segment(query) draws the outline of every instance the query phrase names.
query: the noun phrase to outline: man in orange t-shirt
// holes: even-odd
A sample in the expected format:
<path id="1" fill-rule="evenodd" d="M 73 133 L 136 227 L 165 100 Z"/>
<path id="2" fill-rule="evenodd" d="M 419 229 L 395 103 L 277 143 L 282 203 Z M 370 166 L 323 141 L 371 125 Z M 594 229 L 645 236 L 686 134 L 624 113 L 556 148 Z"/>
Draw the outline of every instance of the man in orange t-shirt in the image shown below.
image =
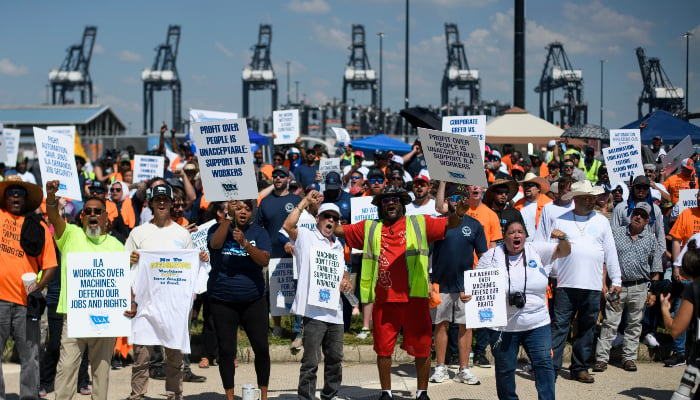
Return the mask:
<path id="1" fill-rule="evenodd" d="M 503 238 L 498 216 L 492 210 L 482 203 L 482 197 L 484 189 L 478 186 L 468 186 L 470 207 L 466 214 L 479 221 L 484 228 L 484 232 L 488 243 L 487 244 L 489 248 L 495 247 L 497 242 Z M 477 261 L 475 256 L 475 266 Z"/>
<path id="2" fill-rule="evenodd" d="M 681 212 L 669 234 L 672 238 L 672 259 L 676 260 L 682 247 L 686 245 L 693 234 L 700 232 L 700 208 L 696 206 L 696 207 L 686 209 Z M 674 268 L 674 277 L 679 277 L 680 273 L 679 268 Z M 696 200 L 700 202 L 700 190 L 696 195 Z"/>
<path id="3" fill-rule="evenodd" d="M 672 202 L 675 206 L 679 199 L 679 190 L 697 188 L 698 184 L 697 177 L 695 176 L 695 172 L 693 160 L 689 158 L 684 158 L 681 164 L 681 171 L 677 174 L 668 177 L 664 183 L 664 186 L 672 198 Z"/>

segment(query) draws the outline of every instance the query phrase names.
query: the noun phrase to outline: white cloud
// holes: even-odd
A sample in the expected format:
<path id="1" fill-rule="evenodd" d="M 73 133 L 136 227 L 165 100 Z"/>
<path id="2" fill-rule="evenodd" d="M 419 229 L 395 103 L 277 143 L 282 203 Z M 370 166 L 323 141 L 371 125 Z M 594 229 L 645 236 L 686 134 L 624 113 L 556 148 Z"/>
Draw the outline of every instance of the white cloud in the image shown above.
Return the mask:
<path id="1" fill-rule="evenodd" d="M 288 4 L 287 8 L 291 11 L 298 13 L 315 14 L 321 14 L 328 13 L 331 9 L 330 5 L 324 0 L 310 0 L 306 1 L 298 0 L 293 0 Z"/>
<path id="2" fill-rule="evenodd" d="M 96 44 L 98 45 L 94 45 L 93 49 L 93 53 L 96 54 L 103 54 L 105 51 L 104 47 L 102 45 Z"/>
<path id="3" fill-rule="evenodd" d="M 234 53 L 230 50 L 222 43 L 217 41 L 215 44 L 216 48 L 228 57 L 233 59 Z"/>
<path id="4" fill-rule="evenodd" d="M 29 69 L 25 66 L 19 66 L 15 64 L 7 58 L 2 58 L 0 61 L 0 75 L 6 75 L 16 77 L 30 74 L 29 73 Z"/>
<path id="5" fill-rule="evenodd" d="M 138 62 L 142 60 L 142 56 L 139 54 L 128 50 L 124 50 L 120 53 L 119 53 L 118 57 L 121 61 L 130 62 Z"/>
<path id="6" fill-rule="evenodd" d="M 319 43 L 325 47 L 329 48 L 345 50 L 349 47 L 351 42 L 349 34 L 337 28 L 331 28 L 319 25 L 314 28 L 315 33 L 314 36 Z"/>

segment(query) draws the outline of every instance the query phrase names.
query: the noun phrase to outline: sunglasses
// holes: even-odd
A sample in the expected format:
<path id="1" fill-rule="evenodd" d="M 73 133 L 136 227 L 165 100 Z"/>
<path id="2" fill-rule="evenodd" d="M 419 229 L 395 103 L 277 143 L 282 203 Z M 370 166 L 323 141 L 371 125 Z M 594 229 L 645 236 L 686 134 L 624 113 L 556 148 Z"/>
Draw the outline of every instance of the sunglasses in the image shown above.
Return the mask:
<path id="1" fill-rule="evenodd" d="M 287 175 L 283 173 L 276 173 L 272 174 L 272 177 L 275 178 L 283 178 L 287 177 Z"/>
<path id="2" fill-rule="evenodd" d="M 24 188 L 18 187 L 14 187 L 16 188 L 10 188 L 5 191 L 5 196 L 10 197 L 16 196 L 21 197 L 25 197 L 27 192 Z"/>
<path id="3" fill-rule="evenodd" d="M 423 181 L 415 181 L 414 183 L 413 181 L 413 186 L 416 187 L 427 187 L 427 183 Z"/>
<path id="4" fill-rule="evenodd" d="M 110 188 L 110 192 L 121 192 L 122 190 L 121 188 L 115 187 L 114 188 Z"/>
<path id="5" fill-rule="evenodd" d="M 184 203 L 174 203 L 172 207 L 175 208 L 184 208 Z"/>
<path id="6" fill-rule="evenodd" d="M 386 205 L 392 203 L 399 203 L 400 201 L 399 197 L 395 196 L 391 197 L 386 197 L 381 200 L 382 204 Z"/>
<path id="7" fill-rule="evenodd" d="M 82 211 L 84 215 L 89 216 L 95 215 L 96 216 L 100 216 L 105 210 L 101 208 L 91 208 L 87 207 L 82 209 Z"/>
<path id="8" fill-rule="evenodd" d="M 381 184 L 385 182 L 385 179 L 383 178 L 370 178 L 369 181 L 370 184 Z"/>
<path id="9" fill-rule="evenodd" d="M 575 167 L 572 165 L 564 165 L 564 169 L 572 169 Z"/>
<path id="10" fill-rule="evenodd" d="M 639 216 L 644 219 L 648 219 L 649 217 L 649 215 L 643 212 L 637 211 L 633 211 L 632 214 L 632 216 Z"/>
<path id="11" fill-rule="evenodd" d="M 395 176 L 390 179 L 392 180 L 403 180 L 403 177 L 399 176 Z"/>
<path id="12" fill-rule="evenodd" d="M 649 190 L 650 188 L 650 186 L 648 185 L 636 185 L 634 186 L 635 190 Z"/>
<path id="13" fill-rule="evenodd" d="M 646 168 L 645 173 L 653 173 L 657 172 L 655 170 L 647 169 Z"/>
<path id="14" fill-rule="evenodd" d="M 623 190 L 618 188 L 618 189 L 613 190 L 612 193 L 622 193 L 623 191 Z"/>
<path id="15" fill-rule="evenodd" d="M 340 217 L 333 214 L 325 213 L 321 215 L 321 218 L 325 219 L 329 219 L 335 222 L 338 222 L 340 218 Z"/>
<path id="16" fill-rule="evenodd" d="M 521 186 L 523 186 L 523 188 L 527 188 L 538 187 L 538 185 L 534 183 L 525 183 Z"/>
<path id="17" fill-rule="evenodd" d="M 281 162 L 284 161 L 280 158 L 274 158 L 273 161 L 277 162 Z"/>
<path id="18" fill-rule="evenodd" d="M 354 180 L 358 180 L 362 178 L 361 176 L 351 176 L 351 178 L 349 179 Z"/>
<path id="19" fill-rule="evenodd" d="M 447 198 L 452 202 L 458 202 L 464 199 L 466 197 L 463 195 L 452 195 Z"/>
<path id="20" fill-rule="evenodd" d="M 511 192 L 507 189 L 495 189 L 493 192 L 494 194 L 499 195 L 509 194 Z"/>

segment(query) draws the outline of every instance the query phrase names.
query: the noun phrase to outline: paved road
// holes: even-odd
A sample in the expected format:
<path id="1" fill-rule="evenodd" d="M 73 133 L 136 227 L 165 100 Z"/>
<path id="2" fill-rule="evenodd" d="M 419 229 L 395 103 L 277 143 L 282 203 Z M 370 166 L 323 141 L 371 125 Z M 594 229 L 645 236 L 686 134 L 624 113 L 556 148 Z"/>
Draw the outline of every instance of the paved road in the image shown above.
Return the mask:
<path id="1" fill-rule="evenodd" d="M 595 384 L 583 384 L 560 377 L 557 382 L 556 391 L 557 399 L 668 399 L 679 384 L 684 368 L 664 368 L 661 363 L 639 363 L 637 372 L 631 373 L 611 365 L 605 373 L 595 373 Z M 459 399 L 496 399 L 494 369 L 473 368 L 473 373 L 481 379 L 481 386 L 471 386 L 451 381 L 429 385 L 429 396 L 434 400 Z M 379 381 L 375 366 L 371 364 L 347 363 L 343 370 L 344 381 L 340 396 L 351 399 L 378 399 Z M 299 363 L 273 363 L 271 370 L 270 390 L 269 399 L 295 400 Z M 208 377 L 206 383 L 184 383 L 184 393 L 187 400 L 223 399 L 223 390 L 217 368 L 200 369 L 194 364 L 194 372 Z M 398 363 L 392 367 L 392 384 L 396 399 L 415 399 L 415 374 L 412 364 Z M 125 399 L 130 391 L 130 378 L 131 368 L 111 372 L 109 400 Z M 18 400 L 19 366 L 15 364 L 3 365 L 8 400 Z M 528 373 L 518 372 L 516 382 L 520 399 L 536 399 L 534 383 Z M 240 385 L 256 382 L 253 363 L 242 363 L 236 372 L 236 394 L 240 397 Z M 151 380 L 148 396 L 158 400 L 165 399 L 164 382 Z M 77 395 L 76 400 L 89 400 L 89 397 Z M 48 399 L 53 399 L 54 395 L 50 393 Z"/>

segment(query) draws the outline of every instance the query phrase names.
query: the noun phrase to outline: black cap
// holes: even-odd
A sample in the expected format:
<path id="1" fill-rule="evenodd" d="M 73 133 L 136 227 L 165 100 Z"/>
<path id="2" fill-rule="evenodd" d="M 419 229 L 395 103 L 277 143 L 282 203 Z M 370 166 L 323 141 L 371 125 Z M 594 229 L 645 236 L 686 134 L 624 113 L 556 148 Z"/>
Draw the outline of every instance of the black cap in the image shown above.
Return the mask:
<path id="1" fill-rule="evenodd" d="M 95 179 L 89 187 L 91 192 L 107 192 L 107 187 L 105 183 L 103 182 Z"/>
<path id="2" fill-rule="evenodd" d="M 632 186 L 641 185 L 651 186 L 650 185 L 650 181 L 645 175 L 641 175 L 634 178 Z"/>
<path id="3" fill-rule="evenodd" d="M 327 174 L 325 180 L 325 186 L 326 190 L 335 190 L 340 189 L 341 185 L 341 183 L 340 185 L 341 179 L 339 173 L 332 171 Z"/>
<path id="4" fill-rule="evenodd" d="M 377 195 L 375 195 L 372 201 L 372 204 L 379 207 L 383 198 L 387 197 L 391 197 L 395 196 L 399 198 L 401 202 L 404 206 L 412 202 L 412 200 L 407 191 L 402 187 L 394 185 L 386 186 L 381 193 Z"/>
<path id="5" fill-rule="evenodd" d="M 287 176 L 289 176 L 290 172 L 289 171 L 286 167 L 282 165 L 277 165 L 273 170 L 273 174 L 276 172 L 282 172 Z"/>
<path id="6" fill-rule="evenodd" d="M 461 184 L 451 184 L 446 188 L 446 192 L 445 195 L 449 197 L 453 195 L 458 194 L 468 195 L 468 192 L 466 186 Z"/>
<path id="7" fill-rule="evenodd" d="M 377 168 L 372 168 L 367 175 L 367 179 L 369 179 L 375 177 L 380 177 L 385 179 L 386 177 L 384 173 L 381 169 Z"/>
<path id="8" fill-rule="evenodd" d="M 383 150 L 375 150 L 374 153 L 374 158 L 377 159 L 384 160 L 388 160 L 389 157 L 387 152 Z"/>
<path id="9" fill-rule="evenodd" d="M 162 184 L 156 186 L 151 189 L 151 194 L 150 199 L 153 199 L 158 196 L 164 196 L 168 197 L 171 201 L 173 198 L 173 193 L 171 187 L 168 185 Z"/>

